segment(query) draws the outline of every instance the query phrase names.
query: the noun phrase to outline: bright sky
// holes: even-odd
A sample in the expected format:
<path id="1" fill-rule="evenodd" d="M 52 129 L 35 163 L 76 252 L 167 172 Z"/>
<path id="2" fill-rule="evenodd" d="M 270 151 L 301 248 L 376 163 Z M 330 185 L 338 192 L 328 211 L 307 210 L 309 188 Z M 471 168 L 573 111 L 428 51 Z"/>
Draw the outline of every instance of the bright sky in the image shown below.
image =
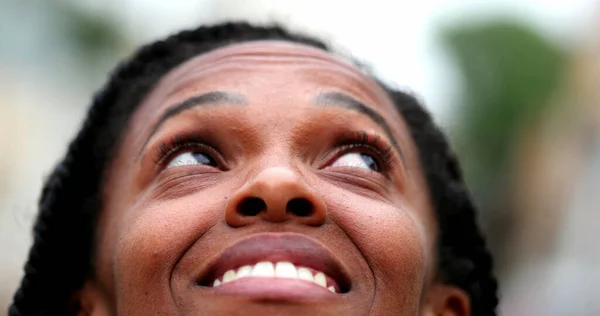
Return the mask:
<path id="1" fill-rule="evenodd" d="M 561 1 L 557 0 L 514 0 L 502 1 L 448 0 L 402 2 L 383 0 L 357 1 L 339 0 L 312 0 L 292 1 L 272 0 L 170 1 L 127 0 L 126 4 L 129 26 L 146 41 L 185 27 L 193 27 L 200 21 L 213 21 L 231 18 L 248 19 L 252 21 L 285 21 L 303 30 L 315 31 L 343 45 L 357 57 L 367 61 L 380 76 L 406 90 L 411 91 L 424 100 L 433 112 L 442 119 L 460 87 L 459 77 L 440 48 L 436 38 L 439 27 L 447 23 L 485 19 L 496 16 L 510 16 L 532 25 L 552 40 L 562 45 L 575 45 L 590 32 L 594 15 L 600 12 L 598 3 L 588 0 Z"/>

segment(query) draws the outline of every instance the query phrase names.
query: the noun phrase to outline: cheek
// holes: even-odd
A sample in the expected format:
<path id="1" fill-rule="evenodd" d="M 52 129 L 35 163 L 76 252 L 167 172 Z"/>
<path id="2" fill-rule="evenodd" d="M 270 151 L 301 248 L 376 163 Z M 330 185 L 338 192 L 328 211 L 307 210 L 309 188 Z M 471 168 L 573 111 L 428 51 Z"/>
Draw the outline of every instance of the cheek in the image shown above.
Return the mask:
<path id="1" fill-rule="evenodd" d="M 409 209 L 399 207 L 395 205 L 358 196 L 348 196 L 342 199 L 338 193 L 335 201 L 345 201 L 332 207 L 339 210 L 330 215 L 348 235 L 355 245 L 363 255 L 374 275 L 377 291 L 381 293 L 391 293 L 390 297 L 397 301 L 399 297 L 410 298 L 419 298 L 424 285 L 426 273 L 426 266 L 427 242 L 421 226 L 416 220 Z M 404 306 L 409 305 L 416 306 L 414 302 L 403 302 Z"/>
<path id="2" fill-rule="evenodd" d="M 220 206 L 197 203 L 207 197 L 196 197 L 184 199 L 178 199 L 150 204 L 146 204 L 142 207 L 132 208 L 120 227 L 114 255 L 113 271 L 116 294 L 121 302 L 120 307 L 129 310 L 133 305 L 158 306 L 169 307 L 172 295 L 170 287 L 173 268 L 188 248 L 218 220 L 218 214 L 209 210 Z M 153 289 L 150 293 L 146 289 Z"/>

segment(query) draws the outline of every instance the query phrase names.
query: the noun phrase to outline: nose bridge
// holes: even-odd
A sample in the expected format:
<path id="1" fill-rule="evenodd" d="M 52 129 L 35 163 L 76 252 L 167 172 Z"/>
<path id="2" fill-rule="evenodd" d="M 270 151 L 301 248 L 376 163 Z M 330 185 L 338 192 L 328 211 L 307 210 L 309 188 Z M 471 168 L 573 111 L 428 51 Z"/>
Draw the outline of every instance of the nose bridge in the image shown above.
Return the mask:
<path id="1" fill-rule="evenodd" d="M 232 226 L 236 227 L 248 225 L 260 220 L 271 222 L 286 222 L 290 220 L 313 226 L 321 225 L 325 221 L 326 206 L 321 197 L 312 189 L 298 172 L 288 167 L 269 167 L 261 170 L 247 183 L 233 195 L 227 206 L 226 213 L 226 221 Z"/>

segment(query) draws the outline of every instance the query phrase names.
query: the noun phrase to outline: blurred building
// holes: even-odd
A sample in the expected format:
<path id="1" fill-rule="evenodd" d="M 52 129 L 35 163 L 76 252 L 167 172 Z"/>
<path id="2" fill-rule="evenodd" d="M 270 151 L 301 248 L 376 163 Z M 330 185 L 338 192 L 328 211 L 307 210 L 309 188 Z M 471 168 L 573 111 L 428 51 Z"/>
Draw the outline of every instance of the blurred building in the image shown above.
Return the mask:
<path id="1" fill-rule="evenodd" d="M 555 110 L 545 113 L 537 132 L 524 139 L 520 152 L 519 178 L 515 185 L 519 213 L 512 238 L 509 258 L 515 266 L 511 275 L 505 281 L 506 296 L 505 313 L 509 315 L 600 315 L 600 303 L 597 298 L 600 291 L 600 248 L 597 243 L 600 215 L 600 122 L 600 35 L 600 24 L 597 24 L 591 38 L 575 52 L 565 85 L 551 102 L 559 103 Z"/>

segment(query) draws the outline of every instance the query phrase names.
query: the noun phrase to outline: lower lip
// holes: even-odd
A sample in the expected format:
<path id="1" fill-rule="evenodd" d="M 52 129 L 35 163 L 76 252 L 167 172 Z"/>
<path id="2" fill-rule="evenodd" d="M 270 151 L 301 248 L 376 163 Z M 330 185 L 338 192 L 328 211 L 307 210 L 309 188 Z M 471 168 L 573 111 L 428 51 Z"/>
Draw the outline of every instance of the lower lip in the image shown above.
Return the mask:
<path id="1" fill-rule="evenodd" d="M 214 294 L 227 295 L 242 296 L 259 300 L 276 301 L 313 300 L 329 300 L 339 298 L 338 294 L 332 292 L 325 288 L 313 283 L 296 279 L 274 278 L 264 278 L 248 277 L 225 283 L 213 288 Z"/>

